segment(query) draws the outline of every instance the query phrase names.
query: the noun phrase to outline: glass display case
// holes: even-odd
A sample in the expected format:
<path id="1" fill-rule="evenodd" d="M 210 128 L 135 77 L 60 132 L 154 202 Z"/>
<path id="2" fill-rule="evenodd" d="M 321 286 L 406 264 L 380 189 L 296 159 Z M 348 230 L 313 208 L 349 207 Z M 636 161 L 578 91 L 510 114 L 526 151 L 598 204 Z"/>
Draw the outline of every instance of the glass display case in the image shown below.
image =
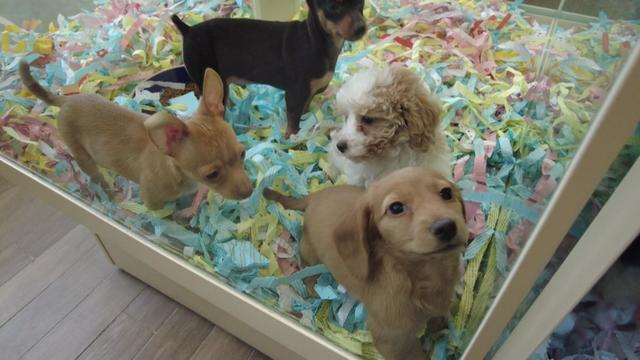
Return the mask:
<path id="1" fill-rule="evenodd" d="M 137 185 L 106 169 L 103 173 L 118 191 L 113 201 L 80 170 L 57 134 L 56 109 L 34 99 L 21 85 L 17 73 L 18 59 L 27 58 L 39 83 L 62 94 L 97 93 L 133 111 L 152 113 L 162 109 L 187 117 L 195 99 L 179 76 L 168 80 L 162 76 L 181 71 L 181 39 L 168 17 L 177 12 L 191 25 L 212 17 L 249 17 L 286 18 L 292 8 L 294 20 L 307 17 L 307 8 L 298 1 L 187 1 L 97 0 L 76 15 L 52 17 L 51 24 L 29 20 L 28 14 L 0 17 L 3 26 L 0 59 L 0 174 L 67 211 L 92 230 L 110 258 L 118 266 L 155 287 L 274 358 L 379 358 L 366 327 L 366 311 L 321 267 L 301 267 L 297 250 L 303 216 L 262 199 L 260 190 L 271 185 L 300 195 L 345 182 L 330 171 L 326 161 L 329 129 L 345 120 L 335 112 L 335 93 L 349 77 L 362 69 L 384 63 L 401 63 L 416 72 L 443 104 L 442 125 L 454 157 L 452 177 L 463 193 L 468 224 L 472 237 L 463 255 L 465 272 L 452 305 L 447 329 L 422 335 L 424 348 L 432 359 L 462 358 L 479 359 L 488 354 L 511 360 L 533 353 L 552 330 L 602 274 L 593 273 L 568 290 L 566 298 L 549 300 L 543 291 L 550 276 L 536 283 L 550 260 L 570 267 L 573 251 L 595 252 L 589 223 L 616 227 L 615 250 L 600 258 L 603 272 L 639 231 L 639 223 L 605 216 L 606 204 L 598 217 L 580 217 L 585 234 L 572 232 L 576 245 L 565 260 L 554 253 L 638 123 L 640 83 L 640 0 L 611 1 L 533 0 L 508 2 L 500 0 L 368 0 L 364 9 L 369 28 L 363 40 L 344 44 L 330 87 L 315 97 L 296 137 L 284 138 L 285 117 L 283 91 L 263 85 L 232 86 L 225 117 L 247 149 L 245 166 L 257 190 L 245 201 L 229 201 L 211 193 L 204 197 L 185 196 L 154 212 L 141 204 Z M 609 173 L 611 186 L 601 189 L 625 204 L 612 204 L 613 211 L 637 212 L 640 202 L 632 202 L 624 172 Z M 315 287 L 319 296 L 309 294 L 302 281 L 319 274 Z M 178 98 L 163 99 L 166 88 L 183 90 Z M 557 305 L 554 315 L 537 314 Z M 637 178 L 637 166 L 626 174 Z"/>

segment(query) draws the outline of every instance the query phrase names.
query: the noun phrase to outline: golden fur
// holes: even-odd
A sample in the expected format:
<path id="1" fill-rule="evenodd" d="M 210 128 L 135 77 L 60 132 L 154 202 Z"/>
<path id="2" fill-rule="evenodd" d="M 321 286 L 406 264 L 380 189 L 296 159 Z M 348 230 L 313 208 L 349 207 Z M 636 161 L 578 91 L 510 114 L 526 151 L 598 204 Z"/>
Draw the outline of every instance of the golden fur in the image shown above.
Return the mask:
<path id="1" fill-rule="evenodd" d="M 218 74 L 211 69 L 206 69 L 203 95 L 196 113 L 186 124 L 172 114 L 160 112 L 150 116 L 130 111 L 109 102 L 96 94 L 85 94 L 70 96 L 57 96 L 42 88 L 31 76 L 28 63 L 23 60 L 20 65 L 20 77 L 29 91 L 48 104 L 61 107 L 58 118 L 60 134 L 82 170 L 98 183 L 110 194 L 110 187 L 98 170 L 98 165 L 109 168 L 140 184 L 141 197 L 149 209 L 163 208 L 165 202 L 173 200 L 186 190 L 193 187 L 189 179 L 206 184 L 210 188 L 228 198 L 239 199 L 249 196 L 253 189 L 243 165 L 244 146 L 238 142 L 233 129 L 223 119 L 224 109 L 222 102 L 223 86 Z"/>
<path id="2" fill-rule="evenodd" d="M 425 355 L 416 336 L 429 323 L 429 331 L 436 331 L 445 325 L 454 288 L 460 278 L 459 269 L 460 254 L 468 238 L 461 195 L 455 186 L 441 175 L 422 168 L 405 168 L 394 172 L 374 183 L 366 190 L 357 186 L 338 186 L 320 191 L 302 199 L 293 199 L 266 188 L 265 197 L 281 202 L 286 207 L 305 211 L 304 231 L 300 246 L 302 258 L 306 264 L 325 263 L 338 282 L 367 307 L 368 325 L 377 348 L 388 359 L 424 359 Z M 444 219 L 455 223 L 456 231 L 454 237 L 442 242 L 433 231 L 435 222 Z M 402 203 L 405 210 L 400 214 L 391 213 L 391 204 Z M 444 196 L 445 190 L 450 196 Z"/>

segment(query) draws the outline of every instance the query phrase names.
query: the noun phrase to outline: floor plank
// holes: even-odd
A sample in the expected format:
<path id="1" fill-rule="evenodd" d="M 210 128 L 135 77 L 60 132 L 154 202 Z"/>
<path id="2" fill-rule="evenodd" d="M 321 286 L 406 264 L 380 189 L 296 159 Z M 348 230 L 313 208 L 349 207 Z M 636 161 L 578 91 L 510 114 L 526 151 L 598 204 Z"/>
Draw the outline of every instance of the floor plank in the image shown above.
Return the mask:
<path id="1" fill-rule="evenodd" d="M 96 359 L 105 360 L 116 360 L 133 358 L 162 324 L 180 305 L 148 286 L 81 355 L 78 360 L 92 360 Z"/>
<path id="2" fill-rule="evenodd" d="M 189 359 L 201 343 L 207 337 L 214 325 L 191 311 L 183 307 L 179 307 L 165 322 L 153 337 L 148 341 L 140 352 L 136 355 L 135 359 L 174 360 Z"/>
<path id="3" fill-rule="evenodd" d="M 0 208 L 4 208 L 8 213 L 0 225 L 0 251 L 15 243 L 29 255 L 35 258 L 40 255 L 54 243 L 73 229 L 76 225 L 72 220 L 59 210 L 52 207 L 39 200 L 35 199 L 25 192 L 18 188 L 12 188 L 0 196 Z"/>
<path id="4" fill-rule="evenodd" d="M 1 360 L 26 359 L 133 359 L 201 359 L 208 358 L 268 359 L 261 354 L 184 307 L 112 266 L 107 261 L 89 230 L 76 224 L 54 208 L 34 198 L 27 192 L 0 178 L 0 356 Z"/>
<path id="5" fill-rule="evenodd" d="M 78 226 L 56 243 L 27 267 L 0 286 L 0 325 L 5 323 L 70 267 L 87 253 L 97 243 L 89 240 L 90 233 L 83 227 Z"/>
<path id="6" fill-rule="evenodd" d="M 154 333 L 148 329 L 125 313 L 123 311 L 108 327 L 80 356 L 78 360 L 84 359 L 89 360 L 110 360 L 131 359 L 149 339 Z"/>
<path id="7" fill-rule="evenodd" d="M 0 194 L 0 219 L 4 219 L 0 224 L 0 226 L 6 226 L 8 222 L 7 220 L 15 213 L 16 207 L 20 206 L 28 201 L 34 200 L 33 198 L 24 193 L 22 190 L 15 186 L 13 186 L 4 189 Z M 3 247 L 4 242 L 0 242 L 0 249 L 2 249 L 10 244 L 7 240 L 7 243 Z M 35 216 L 34 219 L 38 219 Z"/>
<path id="8" fill-rule="evenodd" d="M 134 302 L 133 302 L 123 311 L 133 318 L 147 327 L 154 330 L 158 329 L 169 316 L 174 313 L 175 309 L 182 306 L 151 287 L 147 287 Z"/>
<path id="9" fill-rule="evenodd" d="M 84 349 L 92 343 L 98 336 L 141 292 L 145 285 L 129 275 L 121 271 L 116 271 L 112 276 L 101 284 L 53 329 L 23 356 L 24 360 L 35 359 L 62 360 L 73 359 L 82 353 Z"/>
<path id="10" fill-rule="evenodd" d="M 248 360 L 252 354 L 254 349 L 225 331 L 219 327 L 215 327 L 200 345 L 191 359 L 192 360 L 209 360 L 213 359 Z"/>
<path id="11" fill-rule="evenodd" d="M 23 268 L 33 261 L 33 259 L 15 244 L 12 244 L 8 247 L 0 252 L 0 286 L 10 279 Z"/>
<path id="12" fill-rule="evenodd" d="M 86 256 L 71 267 L 59 278 L 4 325 L 0 329 L 0 347 L 9 359 L 17 359 L 21 356 L 48 333 L 56 324 L 64 318 L 103 281 L 116 271 L 115 267 L 106 260 L 100 248 L 95 245 Z"/>
<path id="13" fill-rule="evenodd" d="M 0 178 L 0 193 L 2 193 L 14 187 L 14 186 L 12 183 L 5 179 L 1 177 Z"/>
<path id="14" fill-rule="evenodd" d="M 257 350 L 254 350 L 254 351 L 250 357 L 249 360 L 271 360 L 271 358 L 269 357 Z"/>

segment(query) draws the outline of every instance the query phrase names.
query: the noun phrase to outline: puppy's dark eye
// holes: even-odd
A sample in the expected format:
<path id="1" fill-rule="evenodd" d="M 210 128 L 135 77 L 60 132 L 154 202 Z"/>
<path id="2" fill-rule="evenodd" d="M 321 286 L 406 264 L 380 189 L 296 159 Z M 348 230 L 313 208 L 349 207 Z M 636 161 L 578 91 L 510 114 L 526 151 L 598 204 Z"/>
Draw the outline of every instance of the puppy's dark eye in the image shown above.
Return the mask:
<path id="1" fill-rule="evenodd" d="M 446 187 L 440 190 L 440 197 L 444 200 L 451 200 L 452 198 L 452 190 L 450 187 Z"/>
<path id="2" fill-rule="evenodd" d="M 334 14 L 339 12 L 340 10 L 340 6 L 338 3 L 334 2 L 330 2 L 327 7 L 326 10 L 329 12 Z"/>
<path id="3" fill-rule="evenodd" d="M 369 117 L 367 116 L 363 116 L 361 119 L 362 123 L 366 125 L 370 125 L 374 122 L 374 118 Z"/>
<path id="4" fill-rule="evenodd" d="M 218 170 L 212 172 L 207 175 L 206 174 L 206 179 L 212 181 L 214 181 L 219 177 L 220 173 L 221 172 L 217 171 Z"/>
<path id="5" fill-rule="evenodd" d="M 388 210 L 391 214 L 396 215 L 403 213 L 405 211 L 405 207 L 403 203 L 399 202 L 393 202 L 390 206 L 389 204 Z"/>
<path id="6" fill-rule="evenodd" d="M 240 157 L 243 161 L 245 158 L 246 154 L 246 150 L 243 150 L 240 155 Z"/>

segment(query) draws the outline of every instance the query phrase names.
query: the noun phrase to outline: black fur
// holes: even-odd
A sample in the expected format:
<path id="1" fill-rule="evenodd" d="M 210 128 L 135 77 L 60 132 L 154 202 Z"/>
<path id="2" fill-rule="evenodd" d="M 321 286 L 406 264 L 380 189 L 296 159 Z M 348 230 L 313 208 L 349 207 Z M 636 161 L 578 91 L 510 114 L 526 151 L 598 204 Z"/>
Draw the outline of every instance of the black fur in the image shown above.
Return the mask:
<path id="1" fill-rule="evenodd" d="M 336 23 L 347 17 L 352 21 L 351 36 L 346 40 L 355 40 L 364 34 L 365 24 L 362 14 L 363 0 L 307 0 L 309 7 L 309 17 L 303 21 L 279 22 L 248 19 L 212 19 L 190 27 L 180 20 L 176 15 L 172 16 L 172 20 L 183 36 L 183 56 L 186 68 L 192 79 L 201 89 L 205 68 L 210 67 L 217 71 L 225 83 L 239 79 L 249 82 L 267 84 L 284 90 L 287 107 L 287 134 L 297 133 L 299 127 L 300 116 L 307 111 L 309 103 L 314 95 L 310 93 L 310 80 L 322 78 L 328 72 L 333 72 L 342 43 L 336 44 L 330 33 L 326 32 L 321 23 L 320 11 L 329 22 Z"/>

